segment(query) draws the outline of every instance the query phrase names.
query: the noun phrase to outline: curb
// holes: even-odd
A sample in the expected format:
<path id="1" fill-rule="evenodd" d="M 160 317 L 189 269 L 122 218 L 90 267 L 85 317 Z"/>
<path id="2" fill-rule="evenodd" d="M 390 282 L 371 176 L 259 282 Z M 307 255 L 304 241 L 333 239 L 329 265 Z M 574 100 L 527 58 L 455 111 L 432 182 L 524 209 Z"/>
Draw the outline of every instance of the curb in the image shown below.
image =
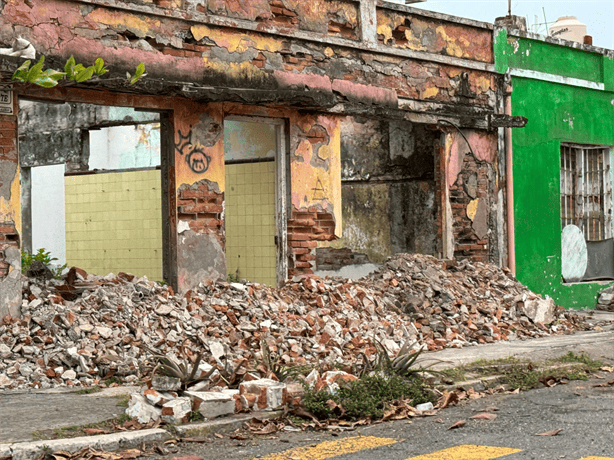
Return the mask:
<path id="1" fill-rule="evenodd" d="M 269 419 L 276 418 L 283 414 L 283 409 L 276 411 L 265 411 L 233 415 L 219 420 L 175 426 L 174 429 L 179 436 L 184 437 L 204 436 L 209 434 L 216 433 L 230 432 L 243 427 L 244 423 L 249 421 L 254 418 L 263 419 Z"/>
<path id="2" fill-rule="evenodd" d="M 214 421 L 174 426 L 173 431 L 177 434 L 172 434 L 165 430 L 160 428 L 93 436 L 87 436 L 71 438 L 6 444 L 0 444 L 0 458 L 12 458 L 12 460 L 24 460 L 37 457 L 45 451 L 55 452 L 60 451 L 74 452 L 86 447 L 92 447 L 99 450 L 114 451 L 140 446 L 143 442 L 165 441 L 173 438 L 177 435 L 182 437 L 195 436 L 203 436 L 214 433 L 230 432 L 243 427 L 244 423 L 254 418 L 263 419 L 276 418 L 283 414 L 282 410 L 256 412 L 245 414 L 238 414 Z"/>
<path id="3" fill-rule="evenodd" d="M 0 458 L 7 457 L 12 457 L 12 460 L 24 460 L 30 458 L 36 458 L 44 451 L 50 450 L 53 452 L 61 450 L 70 452 L 74 452 L 86 447 L 92 447 L 96 449 L 108 451 L 114 451 L 137 446 L 144 442 L 160 441 L 169 439 L 172 437 L 166 430 L 157 428 L 130 432 L 115 433 L 104 435 L 79 437 L 73 438 L 17 443 L 4 445 L 0 445 Z"/>

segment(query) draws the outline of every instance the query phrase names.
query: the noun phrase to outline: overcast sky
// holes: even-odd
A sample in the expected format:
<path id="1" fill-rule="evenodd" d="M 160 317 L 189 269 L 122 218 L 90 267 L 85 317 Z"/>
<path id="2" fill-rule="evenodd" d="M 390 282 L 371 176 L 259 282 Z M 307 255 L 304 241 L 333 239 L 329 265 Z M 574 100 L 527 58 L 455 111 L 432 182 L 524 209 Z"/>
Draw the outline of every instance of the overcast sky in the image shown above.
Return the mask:
<path id="1" fill-rule="evenodd" d="M 549 23 L 554 22 L 561 16 L 576 16 L 578 20 L 587 25 L 587 34 L 593 36 L 593 45 L 614 50 L 614 0 L 516 0 L 512 0 L 512 13 L 527 18 L 528 29 L 545 35 L 547 29 L 543 26 L 545 13 L 546 19 Z M 496 17 L 505 16 L 508 10 L 508 0 L 428 0 L 423 3 L 416 3 L 411 6 L 492 23 Z M 396 0 L 400 3 L 405 3 L 401 0 Z"/>

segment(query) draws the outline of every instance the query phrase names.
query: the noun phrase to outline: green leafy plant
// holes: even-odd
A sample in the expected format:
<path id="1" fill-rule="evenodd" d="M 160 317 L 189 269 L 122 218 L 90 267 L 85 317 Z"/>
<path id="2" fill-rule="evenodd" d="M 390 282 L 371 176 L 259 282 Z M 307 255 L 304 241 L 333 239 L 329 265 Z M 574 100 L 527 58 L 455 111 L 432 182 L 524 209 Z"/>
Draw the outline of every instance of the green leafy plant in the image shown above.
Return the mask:
<path id="1" fill-rule="evenodd" d="M 21 256 L 21 267 L 22 273 L 25 273 L 31 266 L 34 261 L 38 261 L 44 264 L 48 268 L 49 268 L 53 275 L 56 279 L 61 277 L 63 271 L 67 268 L 67 264 L 57 267 L 52 266 L 52 263 L 58 259 L 54 257 L 51 257 L 51 253 L 43 248 L 39 248 L 36 253 L 30 253 L 27 251 L 22 251 Z"/>
<path id="2" fill-rule="evenodd" d="M 31 66 L 32 62 L 28 59 L 13 73 L 12 80 L 27 83 L 32 83 L 47 88 L 53 88 L 64 78 L 80 83 L 84 82 L 96 76 L 101 76 L 108 72 L 103 59 L 101 58 L 96 59 L 94 65 L 87 67 L 76 62 L 72 55 L 65 64 L 63 72 L 52 69 L 43 70 L 45 58 L 45 56 L 41 56 L 38 62 Z M 140 63 L 137 67 L 134 76 L 128 74 L 128 81 L 131 86 L 139 81 L 142 77 L 146 75 L 144 63 Z"/>
<path id="3" fill-rule="evenodd" d="M 146 75 L 145 71 L 145 67 L 143 63 L 140 63 L 137 67 L 133 76 L 129 73 L 127 73 L 127 78 L 129 82 L 130 85 L 132 85 L 139 81 L 142 77 Z"/>

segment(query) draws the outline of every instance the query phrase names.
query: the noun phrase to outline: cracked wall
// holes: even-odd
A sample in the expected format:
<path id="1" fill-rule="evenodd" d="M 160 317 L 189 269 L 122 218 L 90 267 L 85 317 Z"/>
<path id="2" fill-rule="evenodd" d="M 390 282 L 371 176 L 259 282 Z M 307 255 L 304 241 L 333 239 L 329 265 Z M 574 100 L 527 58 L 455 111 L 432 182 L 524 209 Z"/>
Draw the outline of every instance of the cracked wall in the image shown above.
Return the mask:
<path id="1" fill-rule="evenodd" d="M 64 59 L 72 55 L 86 64 L 101 56 L 116 71 L 132 71 L 138 62 L 146 62 L 149 79 L 161 78 L 167 81 L 187 81 L 206 86 L 293 92 L 292 97 L 313 97 L 321 104 L 332 104 L 331 98 L 397 107 L 397 97 L 486 106 L 494 105 L 495 82 L 490 72 L 464 68 L 452 63 L 421 62 L 394 54 L 383 54 L 350 45 L 355 41 L 343 35 L 347 45 L 321 44 L 321 38 L 329 36 L 328 25 L 322 18 L 333 15 L 335 24 L 348 24 L 355 29 L 359 26 L 356 12 L 357 2 L 317 1 L 311 2 L 283 1 L 283 6 L 272 6 L 266 2 L 250 2 L 244 7 L 238 2 L 182 2 L 183 7 L 167 9 L 146 2 L 137 10 L 138 3 L 108 2 L 117 9 L 71 1 L 51 0 L 15 0 L 4 5 L 0 19 L 0 40 L 9 44 L 18 33 L 32 41 L 39 53 Z M 491 31 L 443 21 L 427 20 L 421 16 L 379 8 L 379 18 L 399 15 L 419 27 L 425 37 L 432 35 L 447 45 L 423 46 L 420 51 L 481 62 L 491 62 Z M 262 19 L 270 15 L 276 17 L 277 8 L 296 14 L 301 27 L 288 27 Z M 248 104 L 253 97 L 264 97 L 243 90 L 231 96 Z M 228 99 L 228 91 L 208 92 L 210 98 Z M 269 95 L 273 102 L 286 96 L 282 93 Z M 319 95 L 299 94 L 306 89 L 318 91 Z M 463 52 L 447 52 L 452 44 Z M 239 18 L 245 23 L 234 23 L 227 16 Z M 385 19 L 393 25 L 400 20 Z"/>

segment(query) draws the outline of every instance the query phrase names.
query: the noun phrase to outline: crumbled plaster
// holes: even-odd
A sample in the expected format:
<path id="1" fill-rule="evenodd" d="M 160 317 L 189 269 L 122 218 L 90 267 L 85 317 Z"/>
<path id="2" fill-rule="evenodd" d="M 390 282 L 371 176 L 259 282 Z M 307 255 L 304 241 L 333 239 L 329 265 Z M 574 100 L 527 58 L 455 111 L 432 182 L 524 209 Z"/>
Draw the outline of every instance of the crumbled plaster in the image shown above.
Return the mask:
<path id="1" fill-rule="evenodd" d="M 10 266 L 8 275 L 4 278 L 0 280 L 0 318 L 7 315 L 15 317 L 20 317 L 21 295 L 22 286 L 21 277 L 21 253 L 19 249 L 13 246 L 9 246 L 4 250 L 5 260 Z"/>
<path id="2" fill-rule="evenodd" d="M 183 291 L 197 287 L 200 282 L 207 279 L 214 280 L 222 280 L 226 279 L 226 265 L 224 249 L 220 243 L 217 235 L 210 233 L 197 233 L 191 230 L 186 230 L 178 236 L 178 248 L 177 253 L 178 261 L 178 274 L 179 286 Z"/>

